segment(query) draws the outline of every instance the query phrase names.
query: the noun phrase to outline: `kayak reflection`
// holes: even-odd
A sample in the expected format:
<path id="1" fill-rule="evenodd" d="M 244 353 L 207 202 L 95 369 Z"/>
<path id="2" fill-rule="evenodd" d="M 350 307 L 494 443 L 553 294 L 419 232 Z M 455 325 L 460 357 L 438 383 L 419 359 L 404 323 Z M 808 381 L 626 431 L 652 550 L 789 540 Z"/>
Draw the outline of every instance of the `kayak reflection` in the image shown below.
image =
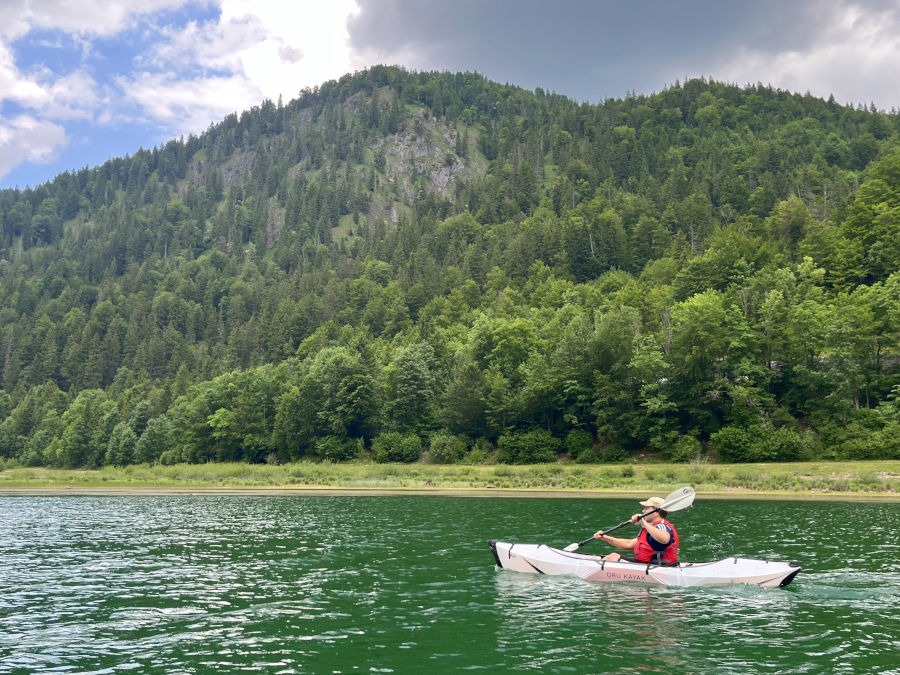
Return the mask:
<path id="1" fill-rule="evenodd" d="M 659 587 L 628 585 L 617 586 L 584 584 L 570 578 L 510 574 L 498 572 L 495 576 L 497 614 L 503 619 L 497 634 L 497 650 L 507 663 L 514 664 L 514 669 L 535 669 L 554 671 L 584 658 L 584 672 L 683 672 L 684 646 L 690 642 L 685 606 L 684 591 Z"/>

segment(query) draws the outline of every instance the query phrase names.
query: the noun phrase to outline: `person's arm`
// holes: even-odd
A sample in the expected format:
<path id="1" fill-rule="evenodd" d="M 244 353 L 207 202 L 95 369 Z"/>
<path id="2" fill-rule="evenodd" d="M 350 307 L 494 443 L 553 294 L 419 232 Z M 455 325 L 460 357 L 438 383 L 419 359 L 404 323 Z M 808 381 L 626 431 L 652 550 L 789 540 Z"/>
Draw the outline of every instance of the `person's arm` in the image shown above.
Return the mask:
<path id="1" fill-rule="evenodd" d="M 647 530 L 649 536 L 659 543 L 667 546 L 671 541 L 671 535 L 667 529 L 660 528 L 653 524 L 649 523 L 645 520 L 641 520 L 642 527 Z"/>
<path id="2" fill-rule="evenodd" d="M 625 549 L 633 549 L 637 544 L 637 538 L 627 539 L 613 537 L 606 535 L 604 535 L 602 530 L 601 530 L 594 534 L 594 538 L 604 541 L 615 547 Z M 630 520 L 632 523 L 636 522 L 641 518 L 641 514 L 635 514 Z"/>
<path id="3" fill-rule="evenodd" d="M 623 549 L 634 549 L 637 543 L 637 539 L 628 539 L 618 538 L 603 534 L 602 530 L 595 533 L 594 538 L 601 540 L 615 547 Z"/>

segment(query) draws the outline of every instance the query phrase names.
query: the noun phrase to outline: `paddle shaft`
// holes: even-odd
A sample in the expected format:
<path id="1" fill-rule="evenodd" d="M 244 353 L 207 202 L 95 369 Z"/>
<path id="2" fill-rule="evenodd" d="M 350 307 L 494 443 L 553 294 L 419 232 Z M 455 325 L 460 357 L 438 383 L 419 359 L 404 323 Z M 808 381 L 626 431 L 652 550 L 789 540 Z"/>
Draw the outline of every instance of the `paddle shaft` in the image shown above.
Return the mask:
<path id="1" fill-rule="evenodd" d="M 629 519 L 607 530 L 603 530 L 604 536 L 623 527 L 633 522 Z M 648 516 L 659 511 L 660 507 L 641 515 L 638 520 L 639 521 Z M 579 548 L 594 540 L 593 535 L 578 544 Z"/>
<path id="2" fill-rule="evenodd" d="M 649 515 L 658 511 L 663 511 L 668 513 L 680 510 L 688 507 L 693 503 L 695 496 L 695 492 L 693 488 L 689 486 L 683 488 L 679 488 L 667 496 L 663 504 L 646 513 L 639 515 L 637 522 Z M 573 543 L 562 550 L 571 552 L 595 539 L 591 537 L 579 543 Z M 603 531 L 605 535 L 633 522 L 629 519 L 612 528 Z"/>

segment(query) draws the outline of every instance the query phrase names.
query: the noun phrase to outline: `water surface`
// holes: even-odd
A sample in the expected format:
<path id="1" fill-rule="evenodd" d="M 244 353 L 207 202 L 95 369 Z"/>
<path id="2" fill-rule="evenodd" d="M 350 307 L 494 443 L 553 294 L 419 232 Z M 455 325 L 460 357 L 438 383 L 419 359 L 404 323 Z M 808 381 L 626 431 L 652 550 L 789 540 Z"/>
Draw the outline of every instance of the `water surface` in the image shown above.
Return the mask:
<path id="1" fill-rule="evenodd" d="M 805 567 L 790 586 L 779 590 L 750 587 L 687 589 L 591 584 L 575 578 L 534 576 L 496 570 L 486 541 L 491 538 L 565 546 L 628 517 L 640 508 L 631 500 L 411 497 L 20 497 L 0 499 L 0 673 L 168 673 L 241 672 L 296 673 L 513 671 L 518 672 L 883 672 L 899 667 L 897 616 L 900 592 L 897 532 L 900 504 L 698 500 L 690 510 L 671 515 L 682 539 L 682 559 L 707 560 L 730 555 L 795 560 Z M 582 550 L 600 552 L 611 550 L 598 542 Z"/>

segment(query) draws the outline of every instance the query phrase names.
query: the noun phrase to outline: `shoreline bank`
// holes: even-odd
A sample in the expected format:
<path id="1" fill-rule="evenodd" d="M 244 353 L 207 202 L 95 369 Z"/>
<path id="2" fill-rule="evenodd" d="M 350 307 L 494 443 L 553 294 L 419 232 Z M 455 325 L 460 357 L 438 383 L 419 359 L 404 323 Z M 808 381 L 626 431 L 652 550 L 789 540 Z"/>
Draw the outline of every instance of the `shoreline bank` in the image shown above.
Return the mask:
<path id="1" fill-rule="evenodd" d="M 377 496 L 430 496 L 572 498 L 633 498 L 690 484 L 705 498 L 742 499 L 804 499 L 848 501 L 871 500 L 900 502 L 900 460 L 877 461 L 737 464 L 652 464 L 588 465 L 570 464 L 510 465 L 351 464 L 303 462 L 281 465 L 220 464 L 136 465 L 87 470 L 8 467 L 0 472 L 0 496 L 48 495 L 244 495 L 323 496 L 346 495 Z"/>
<path id="2" fill-rule="evenodd" d="M 522 498 L 549 499 L 641 499 L 654 490 L 577 490 L 532 488 L 528 489 L 414 488 L 380 488 L 366 487 L 344 488 L 322 487 L 243 487 L 227 486 L 205 487 L 54 487 L 0 487 L 0 497 L 86 497 L 135 496 L 158 497 L 181 496 L 221 496 L 338 497 L 349 496 L 372 497 L 411 497 Z M 900 495 L 893 493 L 829 492 L 786 492 L 739 490 L 704 490 L 696 495 L 698 500 L 749 500 L 865 502 L 900 502 Z"/>

